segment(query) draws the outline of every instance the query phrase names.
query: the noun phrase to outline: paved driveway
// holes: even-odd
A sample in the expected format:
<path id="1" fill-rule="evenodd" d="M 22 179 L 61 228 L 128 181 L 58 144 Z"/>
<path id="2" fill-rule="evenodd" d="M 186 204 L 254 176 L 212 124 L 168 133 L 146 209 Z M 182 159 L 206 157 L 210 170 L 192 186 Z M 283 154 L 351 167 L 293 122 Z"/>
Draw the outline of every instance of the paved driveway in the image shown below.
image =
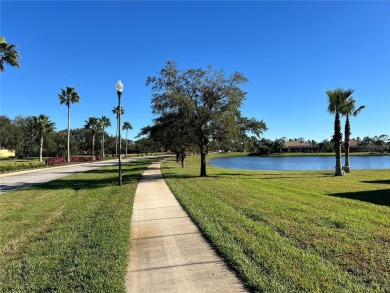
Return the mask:
<path id="1" fill-rule="evenodd" d="M 106 161 L 82 164 L 59 167 L 55 167 L 44 169 L 29 170 L 25 171 L 18 172 L 5 174 L 0 174 L 0 194 L 10 191 L 25 187 L 33 184 L 40 183 L 48 182 L 74 173 L 83 172 L 106 166 L 115 165 L 119 164 L 117 160 L 109 160 L 111 161 Z M 133 157 L 131 158 L 123 159 L 122 161 L 123 163 L 137 160 L 142 159 L 148 157 Z"/>

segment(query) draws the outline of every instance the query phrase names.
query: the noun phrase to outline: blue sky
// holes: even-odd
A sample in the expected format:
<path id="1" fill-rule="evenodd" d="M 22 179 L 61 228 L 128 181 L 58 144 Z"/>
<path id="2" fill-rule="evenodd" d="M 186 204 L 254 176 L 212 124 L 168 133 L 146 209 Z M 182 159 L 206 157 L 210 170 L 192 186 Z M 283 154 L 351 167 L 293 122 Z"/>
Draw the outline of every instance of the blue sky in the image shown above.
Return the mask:
<path id="1" fill-rule="evenodd" d="M 143 126 L 150 124 L 153 118 L 150 105 L 151 89 L 145 85 L 147 76 L 156 75 L 168 60 L 174 60 L 180 69 L 205 68 L 211 64 L 216 69 L 224 69 L 227 75 L 239 70 L 250 80 L 243 88 L 248 93 L 242 111 L 243 115 L 265 121 L 269 129 L 263 136 L 270 139 L 302 137 L 319 141 L 330 138 L 333 131 L 333 117 L 327 113 L 327 102 L 325 90 L 339 87 L 355 89 L 354 97 L 366 107 L 357 118 L 352 118 L 352 137 L 372 136 L 390 133 L 390 1 L 358 1 L 301 1 L 198 2 L 182 1 L 169 2 L 101 1 L 4 1 L 0 1 L 1 33 L 9 43 L 17 44 L 21 57 L 21 69 L 7 67 L 1 75 L 1 114 L 9 117 L 47 114 L 56 124 L 57 130 L 67 129 L 67 108 L 59 103 L 60 88 L 74 86 L 81 97 L 80 104 L 71 104 L 71 128 L 82 128 L 89 116 L 108 116 L 113 126 L 107 131 L 114 135 L 115 118 L 111 111 L 117 104 L 115 85 L 120 78 L 125 86 L 121 101 L 126 113 L 122 119 L 131 123 L 135 129 L 129 132 L 129 138 L 135 137 Z"/>

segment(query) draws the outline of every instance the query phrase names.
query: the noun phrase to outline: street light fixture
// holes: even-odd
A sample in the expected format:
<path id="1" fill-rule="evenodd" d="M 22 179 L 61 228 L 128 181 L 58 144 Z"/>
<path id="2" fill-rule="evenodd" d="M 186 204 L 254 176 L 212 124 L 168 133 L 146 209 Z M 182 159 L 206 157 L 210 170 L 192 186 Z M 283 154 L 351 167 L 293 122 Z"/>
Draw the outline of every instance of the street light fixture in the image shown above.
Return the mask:
<path id="1" fill-rule="evenodd" d="M 118 132 L 119 151 L 119 185 L 122 186 L 122 177 L 121 158 L 121 127 L 120 129 L 121 121 L 121 97 L 123 89 L 123 85 L 121 81 L 119 80 L 116 85 L 116 89 L 118 97 Z"/>

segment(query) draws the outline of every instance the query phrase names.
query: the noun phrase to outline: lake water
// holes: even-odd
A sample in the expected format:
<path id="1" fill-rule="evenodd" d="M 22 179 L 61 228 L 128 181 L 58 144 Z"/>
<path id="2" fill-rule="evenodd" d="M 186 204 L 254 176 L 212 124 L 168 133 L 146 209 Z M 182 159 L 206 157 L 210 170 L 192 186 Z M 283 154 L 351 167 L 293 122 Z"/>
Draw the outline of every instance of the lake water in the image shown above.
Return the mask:
<path id="1" fill-rule="evenodd" d="M 335 156 L 308 156 L 286 157 L 257 157 L 247 156 L 245 157 L 236 157 L 216 158 L 209 161 L 210 164 L 217 167 L 241 170 L 335 170 Z M 390 169 L 390 156 L 350 156 L 350 164 L 351 170 L 358 169 Z M 342 165 L 344 165 L 344 156 L 342 156 Z"/>

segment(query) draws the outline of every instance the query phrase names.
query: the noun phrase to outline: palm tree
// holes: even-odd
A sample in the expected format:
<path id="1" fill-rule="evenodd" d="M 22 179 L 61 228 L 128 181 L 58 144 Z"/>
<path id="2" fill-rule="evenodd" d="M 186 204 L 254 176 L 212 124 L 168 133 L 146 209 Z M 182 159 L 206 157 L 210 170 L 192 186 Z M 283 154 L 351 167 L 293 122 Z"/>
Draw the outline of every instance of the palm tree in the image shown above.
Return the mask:
<path id="1" fill-rule="evenodd" d="M 105 140 L 104 142 L 105 136 L 105 128 L 111 126 L 111 123 L 109 118 L 105 116 L 102 116 L 99 120 L 102 130 L 102 157 L 104 158 L 105 155 L 104 150 L 104 146 Z"/>
<path id="2" fill-rule="evenodd" d="M 129 123 L 131 122 L 124 122 L 122 129 L 122 130 L 126 130 L 126 156 L 127 157 L 128 141 L 128 130 L 133 129 L 131 124 Z"/>
<path id="3" fill-rule="evenodd" d="M 327 90 L 326 93 L 328 97 L 328 112 L 335 115 L 333 141 L 336 160 L 335 172 L 335 176 L 342 176 L 343 172 L 341 162 L 341 150 L 342 138 L 340 118 L 340 113 L 349 97 L 351 96 L 354 90 L 350 89 L 346 90 L 340 89 L 336 89 L 334 90 Z"/>
<path id="4" fill-rule="evenodd" d="M 119 122 L 119 106 L 117 106 L 113 108 L 112 112 L 115 114 L 116 114 L 117 123 L 116 136 L 116 157 L 118 154 L 118 138 L 120 129 Z M 125 112 L 122 106 L 121 105 L 121 109 L 120 113 L 122 116 Z"/>
<path id="5" fill-rule="evenodd" d="M 367 151 L 373 151 L 373 148 L 375 143 L 374 139 L 369 137 L 370 136 L 366 136 L 360 141 L 359 146 L 360 150 Z"/>
<path id="6" fill-rule="evenodd" d="M 12 44 L 8 44 L 4 37 L 0 36 L 0 72 L 2 72 L 5 70 L 4 66 L 4 62 L 12 66 L 16 66 L 16 67 L 20 68 L 20 66 L 19 62 L 20 56 L 16 49 L 16 46 Z"/>
<path id="7" fill-rule="evenodd" d="M 39 137 L 40 152 L 39 157 L 39 161 L 42 162 L 43 144 L 45 134 L 54 131 L 55 127 L 55 123 L 49 120 L 49 117 L 45 115 L 41 114 L 37 117 L 38 116 L 33 116 L 33 126 L 35 130 L 36 130 Z"/>
<path id="8" fill-rule="evenodd" d="M 350 149 L 350 138 L 351 134 L 350 121 L 349 119 L 350 115 L 357 116 L 360 112 L 361 110 L 365 108 L 365 106 L 363 105 L 356 109 L 355 104 L 356 100 L 351 96 L 346 100 L 346 102 L 344 105 L 341 110 L 341 114 L 346 117 L 345 128 L 345 137 L 344 141 L 345 155 L 345 162 L 344 171 L 348 173 L 350 172 L 349 147 Z"/>
<path id="9" fill-rule="evenodd" d="M 85 127 L 86 129 L 90 129 L 92 134 L 92 150 L 91 155 L 92 159 L 94 158 L 95 142 L 96 134 L 101 128 L 101 126 L 98 118 L 94 117 L 88 117 L 90 118 L 86 121 Z"/>
<path id="10" fill-rule="evenodd" d="M 59 96 L 60 104 L 64 104 L 67 105 L 68 111 L 68 123 L 67 142 L 67 161 L 70 162 L 70 104 L 73 103 L 79 103 L 80 99 L 80 98 L 74 87 L 71 87 L 67 86 L 66 89 L 67 90 L 61 89 L 61 93 L 57 96 Z"/>

